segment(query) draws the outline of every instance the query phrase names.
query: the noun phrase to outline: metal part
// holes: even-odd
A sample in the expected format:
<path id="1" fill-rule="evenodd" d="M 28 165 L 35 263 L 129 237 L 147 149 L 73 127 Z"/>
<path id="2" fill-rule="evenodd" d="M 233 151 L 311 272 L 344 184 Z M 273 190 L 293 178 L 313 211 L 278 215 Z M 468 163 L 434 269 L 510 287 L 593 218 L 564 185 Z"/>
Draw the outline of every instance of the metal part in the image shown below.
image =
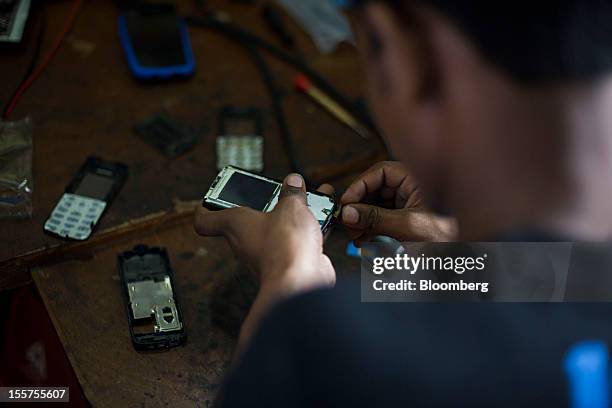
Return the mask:
<path id="1" fill-rule="evenodd" d="M 179 330 L 183 327 L 178 317 L 176 308 L 173 302 L 167 305 L 163 306 L 156 305 L 153 309 L 155 316 L 156 324 L 154 328 L 156 332 L 165 332 Z"/>
<path id="2" fill-rule="evenodd" d="M 161 281 L 146 280 L 128 283 L 127 286 L 132 313 L 135 320 L 142 319 L 149 319 L 153 315 L 155 322 L 155 332 L 164 332 L 178 330 L 182 329 L 182 324 L 179 319 L 174 301 L 174 297 L 169 276 L 167 276 Z"/>

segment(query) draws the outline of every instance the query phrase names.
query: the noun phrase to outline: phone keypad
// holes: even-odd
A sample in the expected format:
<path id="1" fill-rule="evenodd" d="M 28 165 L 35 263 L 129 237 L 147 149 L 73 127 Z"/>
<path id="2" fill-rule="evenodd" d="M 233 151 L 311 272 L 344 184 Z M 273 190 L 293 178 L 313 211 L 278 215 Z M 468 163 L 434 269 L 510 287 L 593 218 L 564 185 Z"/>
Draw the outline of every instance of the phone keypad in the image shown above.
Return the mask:
<path id="1" fill-rule="evenodd" d="M 221 169 L 229 165 L 238 167 L 250 171 L 261 172 L 263 169 L 263 136 L 251 136 L 247 135 L 243 136 L 224 135 L 226 136 L 218 136 L 216 142 L 217 164 L 217 168 Z"/>
<path id="2" fill-rule="evenodd" d="M 65 193 L 60 200 L 52 212 L 45 224 L 44 229 L 59 236 L 79 240 L 85 240 L 90 236 L 94 226 L 96 225 L 106 206 L 106 202 L 96 199 L 68 193 Z"/>

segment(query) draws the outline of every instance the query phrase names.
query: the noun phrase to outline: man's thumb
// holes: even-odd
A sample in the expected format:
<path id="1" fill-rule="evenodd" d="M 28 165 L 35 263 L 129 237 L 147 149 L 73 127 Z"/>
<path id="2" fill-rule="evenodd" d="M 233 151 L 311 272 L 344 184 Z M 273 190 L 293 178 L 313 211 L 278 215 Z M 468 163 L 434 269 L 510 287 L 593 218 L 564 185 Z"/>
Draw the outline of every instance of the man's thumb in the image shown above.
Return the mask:
<path id="1" fill-rule="evenodd" d="M 400 235 L 402 229 L 400 223 L 396 214 L 398 210 L 390 210 L 385 208 L 363 204 L 351 204 L 343 207 L 342 211 L 341 222 L 349 228 L 363 230 L 365 235 L 385 235 L 393 237 Z"/>
<path id="2" fill-rule="evenodd" d="M 305 204 L 307 203 L 306 192 L 306 188 L 305 183 L 301 175 L 294 173 L 287 176 L 284 180 L 279 196 L 279 202 L 284 199 L 290 197 L 295 197 L 299 200 Z"/>

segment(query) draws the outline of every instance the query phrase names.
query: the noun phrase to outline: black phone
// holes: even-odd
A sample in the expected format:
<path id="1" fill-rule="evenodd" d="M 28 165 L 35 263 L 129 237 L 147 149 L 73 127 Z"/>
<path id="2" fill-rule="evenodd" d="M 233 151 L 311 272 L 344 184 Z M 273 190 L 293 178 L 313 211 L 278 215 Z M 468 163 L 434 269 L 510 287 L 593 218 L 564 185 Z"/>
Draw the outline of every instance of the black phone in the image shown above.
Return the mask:
<path id="1" fill-rule="evenodd" d="M 176 292 L 174 276 L 166 250 L 163 248 L 138 245 L 134 249 L 123 253 L 118 256 L 118 266 L 132 343 L 137 350 L 163 350 L 185 344 L 186 339 L 186 333 Z"/>
<path id="2" fill-rule="evenodd" d="M 44 230 L 59 237 L 80 240 L 85 240 L 90 236 L 100 219 L 123 185 L 128 175 L 127 165 L 117 162 L 108 162 L 94 156 L 89 156 L 75 175 L 44 225 Z"/>
<path id="3" fill-rule="evenodd" d="M 212 210 L 224 209 L 244 206 L 265 212 L 272 211 L 277 203 L 283 182 L 256 174 L 231 166 L 225 166 L 218 174 L 203 199 L 203 206 Z M 314 191 L 307 191 L 307 206 L 320 224 L 322 232 L 325 233 L 330 229 L 337 214 L 337 203 L 333 197 Z"/>

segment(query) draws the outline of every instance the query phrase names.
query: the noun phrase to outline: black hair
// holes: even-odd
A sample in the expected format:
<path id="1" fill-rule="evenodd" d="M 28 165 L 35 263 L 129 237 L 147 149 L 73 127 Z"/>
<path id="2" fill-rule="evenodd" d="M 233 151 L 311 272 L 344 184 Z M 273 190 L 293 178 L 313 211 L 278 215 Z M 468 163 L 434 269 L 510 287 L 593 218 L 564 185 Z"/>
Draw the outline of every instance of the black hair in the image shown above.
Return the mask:
<path id="1" fill-rule="evenodd" d="M 557 1 L 535 0 L 528 1 L 514 0 L 498 1 L 490 0 L 472 1 L 450 0 L 382 0 L 399 10 L 409 11 L 411 4 L 417 3 L 430 5 L 444 15 L 463 32 L 485 59 L 489 61 L 516 80 L 531 83 L 570 81 L 588 81 L 597 79 L 612 71 L 612 0 L 561 0 Z"/>

